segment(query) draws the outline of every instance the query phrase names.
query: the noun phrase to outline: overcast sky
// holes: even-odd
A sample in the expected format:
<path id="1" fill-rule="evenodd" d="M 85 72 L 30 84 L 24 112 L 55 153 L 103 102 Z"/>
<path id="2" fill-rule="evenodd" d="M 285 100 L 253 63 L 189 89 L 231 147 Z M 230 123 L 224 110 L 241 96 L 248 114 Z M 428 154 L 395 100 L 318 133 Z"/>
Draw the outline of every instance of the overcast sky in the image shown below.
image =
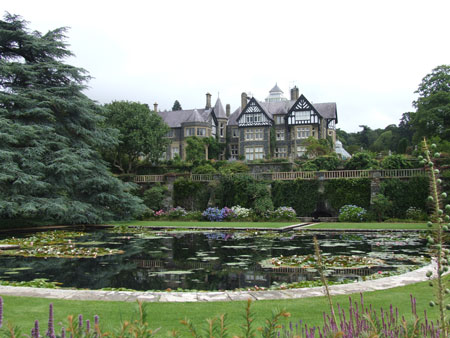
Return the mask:
<path id="1" fill-rule="evenodd" d="M 170 110 L 175 100 L 179 100 L 184 109 L 205 107 L 205 93 L 211 92 L 213 104 L 219 95 L 223 104 L 229 103 L 233 112 L 239 105 L 241 92 L 248 92 L 262 101 L 276 82 L 288 98 L 290 88 L 295 84 L 311 102 L 337 102 L 339 127 L 348 132 L 360 131 L 359 125 L 367 125 L 375 129 L 398 123 L 402 113 L 413 110 L 411 103 L 416 97 L 414 93 L 423 77 L 438 65 L 450 63 L 450 1 L 356 0 L 303 1 L 299 0 L 249 1 L 245 0 L 207 1 L 192 0 L 100 1 L 3 0 L 0 9 L 19 15 L 30 22 L 29 28 L 43 32 L 62 26 L 69 27 L 67 43 L 76 56 L 66 62 L 87 69 L 93 78 L 89 83 L 88 96 L 101 103 L 108 103 L 114 100 L 126 100 L 147 103 L 152 107 L 155 101 L 161 110 Z"/>

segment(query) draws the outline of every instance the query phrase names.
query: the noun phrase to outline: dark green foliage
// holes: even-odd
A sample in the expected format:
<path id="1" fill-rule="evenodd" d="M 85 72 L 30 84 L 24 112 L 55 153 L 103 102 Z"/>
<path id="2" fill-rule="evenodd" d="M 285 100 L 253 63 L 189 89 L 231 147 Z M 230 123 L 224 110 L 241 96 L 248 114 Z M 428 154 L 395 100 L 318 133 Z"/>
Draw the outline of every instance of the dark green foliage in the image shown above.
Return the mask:
<path id="1" fill-rule="evenodd" d="M 308 157 L 312 157 L 323 156 L 330 154 L 332 152 L 332 148 L 328 140 L 326 139 L 316 139 L 316 138 L 311 136 L 303 142 L 306 147 L 306 154 Z"/>
<path id="2" fill-rule="evenodd" d="M 213 174 L 217 173 L 217 170 L 209 163 L 205 163 L 194 168 L 192 171 L 193 174 Z"/>
<path id="3" fill-rule="evenodd" d="M 406 210 L 410 207 L 413 207 L 425 211 L 427 210 L 426 199 L 428 195 L 429 183 L 428 178 L 424 177 L 417 177 L 415 178 L 411 178 L 407 180 L 393 179 L 384 180 L 381 184 L 381 193 L 389 199 L 392 203 L 392 209 L 393 217 L 398 218 L 404 218 Z"/>
<path id="4" fill-rule="evenodd" d="M 172 110 L 173 111 L 183 110 L 182 109 L 182 107 L 179 101 L 177 100 L 176 99 L 173 105 Z"/>
<path id="5" fill-rule="evenodd" d="M 187 146 L 186 147 L 186 160 L 191 162 L 196 161 L 201 161 L 205 159 L 206 155 L 206 145 L 204 141 L 204 138 L 201 138 L 196 136 L 186 137 Z"/>
<path id="6" fill-rule="evenodd" d="M 400 154 L 405 154 L 408 146 L 408 140 L 405 138 L 401 138 L 399 142 L 397 148 L 397 153 Z"/>
<path id="7" fill-rule="evenodd" d="M 295 209 L 297 216 L 310 216 L 312 212 L 316 209 L 320 196 L 318 191 L 319 183 L 318 181 L 298 179 L 294 181 L 276 181 L 272 183 L 272 198 L 275 209 L 281 206 L 289 206 Z"/>
<path id="8" fill-rule="evenodd" d="M 155 211 L 159 210 L 163 208 L 163 202 L 166 196 L 168 190 L 167 187 L 159 184 L 157 184 L 152 187 L 146 190 L 143 195 L 143 200 L 145 205 L 149 208 Z"/>
<path id="9" fill-rule="evenodd" d="M 0 22 L 0 219 L 34 220 L 76 224 L 85 223 L 97 223 L 108 220 L 135 217 L 145 210 L 140 200 L 129 193 L 131 187 L 112 177 L 96 149 L 117 145 L 117 134 L 114 130 L 97 127 L 102 120 L 100 107 L 82 93 L 89 78 L 84 70 L 62 63 L 63 59 L 73 54 L 66 49 L 64 28 L 53 30 L 43 35 L 37 32 L 30 33 L 21 17 L 7 14 L 4 21 Z"/>
<path id="10" fill-rule="evenodd" d="M 239 205 L 246 208 L 254 208 L 255 204 L 258 200 L 270 198 L 270 193 L 267 184 L 257 181 L 251 176 L 243 174 L 238 174 L 234 175 L 225 175 L 220 178 L 220 183 L 217 190 L 218 207 L 230 207 Z"/>
<path id="11" fill-rule="evenodd" d="M 371 210 L 375 215 L 376 219 L 379 223 L 383 221 L 391 216 L 392 208 L 392 202 L 385 196 L 381 194 L 377 194 L 372 200 Z"/>
<path id="12" fill-rule="evenodd" d="M 306 162 L 302 165 L 301 170 L 310 171 L 317 171 L 321 170 L 330 171 L 337 170 L 340 164 L 341 164 L 341 160 L 335 155 L 337 154 L 334 154 L 330 155 L 320 156 Z"/>
<path id="13" fill-rule="evenodd" d="M 207 137 L 209 138 L 204 138 L 204 142 L 208 147 L 208 159 L 218 159 L 221 154 L 224 153 L 224 149 L 226 148 L 226 144 L 225 143 L 221 143 L 214 137 Z"/>
<path id="14" fill-rule="evenodd" d="M 164 137 L 169 130 L 168 126 L 156 112 L 150 111 L 148 105 L 135 102 L 121 101 L 105 105 L 105 110 L 104 115 L 106 116 L 105 125 L 119 130 L 119 144 L 114 147 L 108 146 L 104 151 L 106 159 L 117 169 L 122 173 L 135 173 L 138 166 L 146 162 L 154 164 L 160 159 L 170 141 L 168 138 Z"/>
<path id="15" fill-rule="evenodd" d="M 228 162 L 219 167 L 218 169 L 221 174 L 227 174 L 242 173 L 246 173 L 250 171 L 249 167 L 244 163 L 242 162 Z"/>
<path id="16" fill-rule="evenodd" d="M 408 169 L 412 167 L 412 164 L 402 155 L 392 155 L 384 158 L 381 163 L 381 167 L 384 169 Z"/>
<path id="17" fill-rule="evenodd" d="M 344 205 L 356 205 L 368 209 L 370 205 L 370 179 L 337 179 L 335 180 L 330 180 L 325 182 L 325 197 L 330 203 L 333 209 L 337 211 Z"/>
<path id="18" fill-rule="evenodd" d="M 415 131 L 414 138 L 418 143 L 423 137 L 431 138 L 433 136 L 438 136 L 444 140 L 450 140 L 450 65 L 440 65 L 432 70 L 432 72 L 424 77 L 416 93 L 420 94 L 417 100 L 413 103 L 417 110 L 413 117 L 412 122 Z"/>
<path id="19" fill-rule="evenodd" d="M 345 165 L 345 169 L 350 170 L 376 169 L 378 167 L 378 163 L 374 158 L 372 154 L 365 152 L 360 152 L 355 154 L 354 154 L 351 159 L 348 160 Z"/>
<path id="20" fill-rule="evenodd" d="M 176 206 L 180 206 L 188 210 L 206 210 L 208 202 L 210 196 L 210 192 L 208 188 L 205 184 L 198 182 L 194 182 L 190 180 L 180 177 L 174 182 L 173 193 L 173 204 Z"/>

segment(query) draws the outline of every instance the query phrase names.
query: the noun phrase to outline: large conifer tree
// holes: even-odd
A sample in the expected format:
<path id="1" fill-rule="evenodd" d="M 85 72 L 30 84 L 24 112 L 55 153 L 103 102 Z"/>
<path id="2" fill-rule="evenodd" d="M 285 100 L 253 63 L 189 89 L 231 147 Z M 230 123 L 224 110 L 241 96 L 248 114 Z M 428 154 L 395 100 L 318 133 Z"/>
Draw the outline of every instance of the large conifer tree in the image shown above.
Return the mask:
<path id="1" fill-rule="evenodd" d="M 131 188 L 112 176 L 97 150 L 117 143 L 117 131 L 98 127 L 98 123 L 102 118 L 99 113 L 100 107 L 82 93 L 89 77 L 84 70 L 63 63 L 64 59 L 72 54 L 67 50 L 65 42 L 65 28 L 60 28 L 47 33 L 31 32 L 27 29 L 27 23 L 17 16 L 6 14 L 4 20 L 0 22 L 0 220 L 40 220 L 75 224 L 100 222 L 105 220 L 132 217 L 141 212 L 144 208 L 138 199 L 126 191 Z"/>

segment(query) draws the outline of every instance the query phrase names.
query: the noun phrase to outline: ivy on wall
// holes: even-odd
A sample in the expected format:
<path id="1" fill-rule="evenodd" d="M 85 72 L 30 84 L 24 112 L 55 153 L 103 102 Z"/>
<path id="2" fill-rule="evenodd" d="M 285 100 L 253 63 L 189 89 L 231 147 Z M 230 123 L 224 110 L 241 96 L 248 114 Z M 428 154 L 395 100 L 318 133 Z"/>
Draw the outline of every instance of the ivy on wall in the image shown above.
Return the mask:
<path id="1" fill-rule="evenodd" d="M 333 180 L 325 181 L 325 190 L 324 194 L 326 199 L 334 210 L 337 211 L 344 205 L 356 205 L 368 209 L 370 205 L 370 179 L 337 179 Z"/>
<path id="2" fill-rule="evenodd" d="M 301 216 L 305 217 L 310 216 L 312 212 L 316 209 L 319 198 L 319 191 L 318 193 L 319 181 L 303 180 L 298 179 L 294 181 L 276 181 L 272 183 L 272 190 L 271 188 L 273 204 L 275 208 L 282 206 L 290 206 L 296 210 L 297 216 Z"/>

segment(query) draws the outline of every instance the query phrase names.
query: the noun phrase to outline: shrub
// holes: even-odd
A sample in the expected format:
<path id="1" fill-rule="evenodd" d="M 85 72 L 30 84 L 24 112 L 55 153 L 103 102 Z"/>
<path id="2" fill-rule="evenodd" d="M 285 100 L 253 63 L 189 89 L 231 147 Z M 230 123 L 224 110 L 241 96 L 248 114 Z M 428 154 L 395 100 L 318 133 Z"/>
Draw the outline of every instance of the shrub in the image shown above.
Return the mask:
<path id="1" fill-rule="evenodd" d="M 269 195 L 256 199 L 254 205 L 253 210 L 256 217 L 255 221 L 256 220 L 261 217 L 267 219 L 271 217 L 271 212 L 273 211 L 274 207 L 271 199 Z"/>
<path id="2" fill-rule="evenodd" d="M 351 159 L 350 159 L 346 162 L 345 169 L 350 170 L 355 170 L 374 169 L 378 167 L 378 162 L 374 159 L 372 154 L 365 152 L 361 152 L 354 154 Z"/>
<path id="3" fill-rule="evenodd" d="M 174 183 L 173 200 L 174 205 L 178 205 L 183 207 L 188 210 L 193 210 L 197 209 L 204 210 L 207 206 L 210 195 L 207 185 L 200 182 L 193 182 L 190 180 L 181 177 L 176 179 Z"/>
<path id="4" fill-rule="evenodd" d="M 365 209 L 361 207 L 354 205 L 345 205 L 339 209 L 339 216 L 338 218 L 340 222 L 363 222 L 365 219 L 366 213 L 367 213 Z"/>
<path id="5" fill-rule="evenodd" d="M 156 184 L 156 185 L 145 191 L 143 195 L 143 200 L 145 205 L 149 208 L 154 210 L 158 210 L 163 208 L 163 202 L 165 197 L 168 190 L 166 186 L 163 186 L 159 184 Z"/>
<path id="6" fill-rule="evenodd" d="M 273 211 L 272 216 L 272 218 L 280 220 L 289 220 L 294 219 L 296 218 L 296 214 L 295 210 L 291 207 L 288 207 L 282 206 Z"/>
<path id="7" fill-rule="evenodd" d="M 247 219 L 251 216 L 251 210 L 247 208 L 242 207 L 238 205 L 236 206 L 234 206 L 231 208 L 232 210 L 236 216 L 236 218 L 240 220 Z"/>
<path id="8" fill-rule="evenodd" d="M 319 186 L 319 182 L 315 180 L 304 180 L 298 179 L 294 181 L 277 181 L 273 182 L 271 191 L 273 203 L 275 208 L 283 206 L 289 206 L 293 208 L 298 216 L 310 216 L 312 212 L 316 209 L 319 198 L 319 194 L 318 190 Z"/>
<path id="9" fill-rule="evenodd" d="M 324 195 L 331 205 L 334 210 L 339 210 L 342 206 L 347 205 L 357 204 L 367 209 L 370 205 L 370 196 L 371 192 L 370 183 L 371 183 L 369 179 L 337 179 L 333 180 L 325 181 L 325 191 Z"/>
<path id="10" fill-rule="evenodd" d="M 186 217 L 185 215 L 184 219 L 194 221 L 199 221 L 203 220 L 202 212 L 200 211 L 188 211 Z"/>
<path id="11" fill-rule="evenodd" d="M 392 155 L 384 158 L 381 163 L 381 167 L 384 169 L 408 169 L 412 167 L 411 163 L 407 160 L 405 156 L 401 155 Z"/>
<path id="12" fill-rule="evenodd" d="M 392 210 L 392 202 L 386 198 L 387 197 L 381 194 L 377 194 L 372 200 L 371 210 L 373 211 L 375 215 L 378 222 L 381 222 L 387 218 L 388 218 Z"/>
<path id="13" fill-rule="evenodd" d="M 211 164 L 207 163 L 206 164 L 200 165 L 194 168 L 192 171 L 193 174 L 216 174 L 217 172 L 217 171 Z"/>
<path id="14" fill-rule="evenodd" d="M 423 221 L 427 219 L 427 217 L 426 213 L 422 210 L 418 208 L 413 207 L 409 207 L 406 211 L 405 213 L 405 217 L 408 219 L 418 221 Z"/>
<path id="15" fill-rule="evenodd" d="M 175 208 L 171 208 L 171 209 L 167 211 L 166 215 L 171 219 L 176 219 L 181 218 L 187 215 L 187 213 L 185 209 L 179 206 Z"/>
<path id="16" fill-rule="evenodd" d="M 219 222 L 226 220 L 228 220 L 236 217 L 236 215 L 233 210 L 227 207 L 220 209 L 216 207 L 210 207 L 205 210 L 202 214 L 203 217 L 210 221 Z"/>

